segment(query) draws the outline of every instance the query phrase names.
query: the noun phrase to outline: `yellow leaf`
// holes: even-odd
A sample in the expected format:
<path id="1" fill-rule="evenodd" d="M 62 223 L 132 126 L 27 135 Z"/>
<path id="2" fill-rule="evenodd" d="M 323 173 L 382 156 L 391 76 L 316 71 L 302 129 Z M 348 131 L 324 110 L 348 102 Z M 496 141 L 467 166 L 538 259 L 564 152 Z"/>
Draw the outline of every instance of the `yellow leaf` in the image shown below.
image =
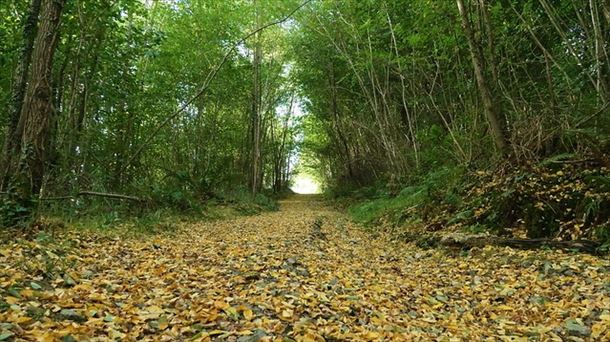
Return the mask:
<path id="1" fill-rule="evenodd" d="M 158 321 L 158 326 L 160 330 L 164 330 L 167 329 L 168 325 L 168 321 L 166 317 L 160 317 Z"/>
<path id="2" fill-rule="evenodd" d="M 150 313 L 160 313 L 158 314 L 164 313 L 164 311 L 161 307 L 154 305 L 149 307 L 148 306 L 147 311 Z"/>
<path id="3" fill-rule="evenodd" d="M 300 338 L 300 341 L 305 342 L 322 342 L 326 340 L 321 336 L 317 334 L 312 332 L 308 332 L 308 333 Z"/>
<path id="4" fill-rule="evenodd" d="M 52 332 L 43 332 L 35 330 L 33 330 L 31 335 L 35 336 L 36 340 L 36 341 L 45 342 L 50 342 L 57 341 L 58 337 Z"/>
<path id="5" fill-rule="evenodd" d="M 243 311 L 243 315 L 245 319 L 249 321 L 250 319 L 251 321 L 254 316 L 252 310 L 248 309 L 247 309 Z"/>
<path id="6" fill-rule="evenodd" d="M 363 336 L 365 339 L 370 340 L 375 340 L 381 338 L 381 334 L 377 332 L 370 331 L 363 335 Z"/>
<path id="7" fill-rule="evenodd" d="M 161 307 L 154 305 L 147 308 L 143 311 L 140 314 L 140 318 L 145 319 L 143 320 L 152 319 L 156 319 L 164 313 L 164 311 Z"/>
<path id="8" fill-rule="evenodd" d="M 34 296 L 34 294 L 33 290 L 29 289 L 24 289 L 20 291 L 20 295 L 25 298 L 30 298 Z"/>
<path id="9" fill-rule="evenodd" d="M 28 323 L 32 321 L 32 318 L 25 316 L 20 316 L 22 317 L 18 317 L 12 321 L 12 323 L 21 324 Z"/>
<path id="10" fill-rule="evenodd" d="M 293 315 L 293 310 L 289 309 L 284 309 L 281 314 L 282 318 L 290 319 Z"/>
<path id="11" fill-rule="evenodd" d="M 5 302 L 11 305 L 17 304 L 19 302 L 18 298 L 10 296 L 8 296 L 4 298 L 4 300 Z"/>
<path id="12" fill-rule="evenodd" d="M 500 311 L 510 311 L 514 309 L 510 306 L 506 305 L 499 305 L 495 307 L 497 308 L 496 309 Z"/>
<path id="13" fill-rule="evenodd" d="M 223 301 L 215 301 L 214 303 L 214 307 L 220 309 L 224 309 L 230 306 L 229 304 Z"/>
<path id="14" fill-rule="evenodd" d="M 103 294 L 97 293 L 93 293 L 89 295 L 89 299 L 93 301 L 103 302 L 106 298 Z"/>
<path id="15" fill-rule="evenodd" d="M 601 337 L 602 333 L 603 333 L 608 330 L 608 325 L 603 322 L 599 322 L 599 323 L 594 324 L 591 329 L 591 337 L 594 339 Z"/>
<path id="16" fill-rule="evenodd" d="M 236 308 L 232 307 L 228 307 L 224 309 L 224 312 L 231 318 L 235 320 L 238 320 L 239 318 L 238 312 L 237 312 Z"/>
<path id="17" fill-rule="evenodd" d="M 125 338 L 126 336 L 125 334 L 119 331 L 112 329 L 111 329 L 109 333 L 109 337 L 113 340 L 121 340 Z"/>
<path id="18" fill-rule="evenodd" d="M 471 321 L 475 319 L 473 315 L 469 312 L 468 312 L 463 315 L 464 320 Z"/>
<path id="19" fill-rule="evenodd" d="M 301 341 L 304 342 L 316 342 L 316 340 L 310 336 L 308 335 L 306 335 L 301 338 Z"/>

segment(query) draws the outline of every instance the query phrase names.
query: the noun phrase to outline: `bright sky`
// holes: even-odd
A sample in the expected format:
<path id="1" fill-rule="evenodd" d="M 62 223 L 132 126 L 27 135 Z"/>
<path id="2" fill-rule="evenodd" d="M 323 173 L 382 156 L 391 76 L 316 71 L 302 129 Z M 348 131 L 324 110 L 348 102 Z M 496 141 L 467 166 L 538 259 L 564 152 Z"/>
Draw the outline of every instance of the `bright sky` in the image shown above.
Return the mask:
<path id="1" fill-rule="evenodd" d="M 310 175 L 300 173 L 295 177 L 293 186 L 291 188 L 295 193 L 302 194 L 317 194 L 321 192 L 320 186 L 317 181 L 313 179 Z"/>

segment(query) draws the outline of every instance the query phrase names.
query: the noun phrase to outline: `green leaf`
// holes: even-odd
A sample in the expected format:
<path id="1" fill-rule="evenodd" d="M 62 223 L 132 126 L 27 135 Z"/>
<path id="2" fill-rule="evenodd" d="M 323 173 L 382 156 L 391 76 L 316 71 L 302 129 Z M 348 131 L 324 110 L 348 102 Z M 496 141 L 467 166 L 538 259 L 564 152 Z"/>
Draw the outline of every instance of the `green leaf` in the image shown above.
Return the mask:
<path id="1" fill-rule="evenodd" d="M 11 287 L 8 289 L 8 293 L 15 297 L 20 298 L 21 298 L 21 296 L 19 292 L 19 289 L 15 287 Z"/>
<path id="2" fill-rule="evenodd" d="M 565 322 L 564 326 L 568 333 L 572 335 L 588 336 L 591 332 L 589 328 L 581 323 L 574 319 L 569 319 Z"/>
<path id="3" fill-rule="evenodd" d="M 13 336 L 15 334 L 9 331 L 5 331 L 7 332 L 2 332 L 0 335 L 0 341 L 3 341 L 8 339 Z"/>
<path id="4" fill-rule="evenodd" d="M 77 342 L 77 340 L 71 335 L 67 335 L 63 337 L 62 338 L 62 342 Z"/>
<path id="5" fill-rule="evenodd" d="M 76 285 L 76 283 L 70 275 L 64 273 L 63 280 L 64 285 L 70 287 Z"/>

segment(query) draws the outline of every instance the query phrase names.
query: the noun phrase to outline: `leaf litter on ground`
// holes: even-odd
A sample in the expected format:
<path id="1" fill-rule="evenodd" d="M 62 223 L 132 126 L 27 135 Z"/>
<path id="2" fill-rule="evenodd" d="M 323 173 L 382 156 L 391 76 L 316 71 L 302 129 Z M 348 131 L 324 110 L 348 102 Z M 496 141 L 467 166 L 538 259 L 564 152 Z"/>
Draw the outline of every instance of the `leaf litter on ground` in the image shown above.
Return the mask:
<path id="1" fill-rule="evenodd" d="M 341 214 L 308 197 L 295 197 L 282 203 L 282 211 L 221 221 L 184 224 L 176 235 L 145 238 L 115 238 L 80 232 L 68 232 L 53 241 L 18 241 L 0 245 L 0 340 L 66 341 L 145 340 L 168 341 L 181 340 L 204 341 L 320 341 L 343 340 L 372 341 L 397 340 L 574 340 L 610 340 L 610 262 L 607 258 L 556 251 L 525 251 L 494 247 L 480 248 L 461 253 L 421 249 L 412 244 L 397 243 L 384 236 L 374 238 Z"/>

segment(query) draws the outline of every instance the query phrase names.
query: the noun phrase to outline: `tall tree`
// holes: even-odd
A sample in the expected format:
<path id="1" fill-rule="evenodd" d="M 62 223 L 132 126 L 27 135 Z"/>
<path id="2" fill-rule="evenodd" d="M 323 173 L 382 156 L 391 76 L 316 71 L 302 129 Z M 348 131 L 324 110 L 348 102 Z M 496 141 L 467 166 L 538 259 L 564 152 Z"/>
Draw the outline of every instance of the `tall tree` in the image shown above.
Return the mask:
<path id="1" fill-rule="evenodd" d="M 32 56 L 32 52 L 37 31 L 41 0 L 32 0 L 28 12 L 23 29 L 23 43 L 16 70 L 15 70 L 9 106 L 9 124 L 5 136 L 5 140 L 2 153 L 0 157 L 1 165 L 3 165 L 0 170 L 0 190 L 6 188 L 8 180 L 8 173 L 9 167 L 12 163 L 12 157 L 18 153 L 17 149 L 19 136 L 17 134 L 17 127 L 23 104 L 26 88 L 26 83 L 29 71 Z"/>
<path id="2" fill-rule="evenodd" d="M 57 44 L 62 11 L 66 0 L 42 0 L 39 26 L 33 46 L 31 71 L 29 75 L 22 107 L 16 129 L 16 140 L 14 144 L 12 161 L 8 171 L 9 183 L 17 188 L 17 195 L 21 200 L 28 201 L 38 194 L 41 188 L 45 173 L 45 164 L 49 153 L 50 125 L 53 113 L 51 84 L 53 59 Z"/>
<path id="3" fill-rule="evenodd" d="M 479 45 L 475 42 L 475 35 L 471 25 L 469 16 L 463 0 L 457 0 L 457 6 L 460 14 L 462 26 L 469 46 L 472 62 L 481 100 L 483 101 L 484 109 L 489 125 L 491 134 L 493 138 L 496 148 L 503 154 L 507 152 L 507 142 L 505 129 L 504 116 L 501 108 L 499 104 L 496 100 L 491 90 L 489 82 L 484 69 L 485 64 L 484 60 L 484 56 Z M 482 11 L 486 10 L 484 5 Z"/>
<path id="4" fill-rule="evenodd" d="M 261 67 L 262 57 L 261 30 L 255 36 L 253 62 L 253 82 L 252 103 L 251 126 L 251 134 L 250 185 L 251 194 L 254 195 L 260 190 L 262 179 L 262 153 L 261 149 L 262 139 L 262 114 L 261 110 L 262 104 Z M 260 28 L 260 12 L 256 0 L 252 0 L 255 8 L 255 29 Z"/>

